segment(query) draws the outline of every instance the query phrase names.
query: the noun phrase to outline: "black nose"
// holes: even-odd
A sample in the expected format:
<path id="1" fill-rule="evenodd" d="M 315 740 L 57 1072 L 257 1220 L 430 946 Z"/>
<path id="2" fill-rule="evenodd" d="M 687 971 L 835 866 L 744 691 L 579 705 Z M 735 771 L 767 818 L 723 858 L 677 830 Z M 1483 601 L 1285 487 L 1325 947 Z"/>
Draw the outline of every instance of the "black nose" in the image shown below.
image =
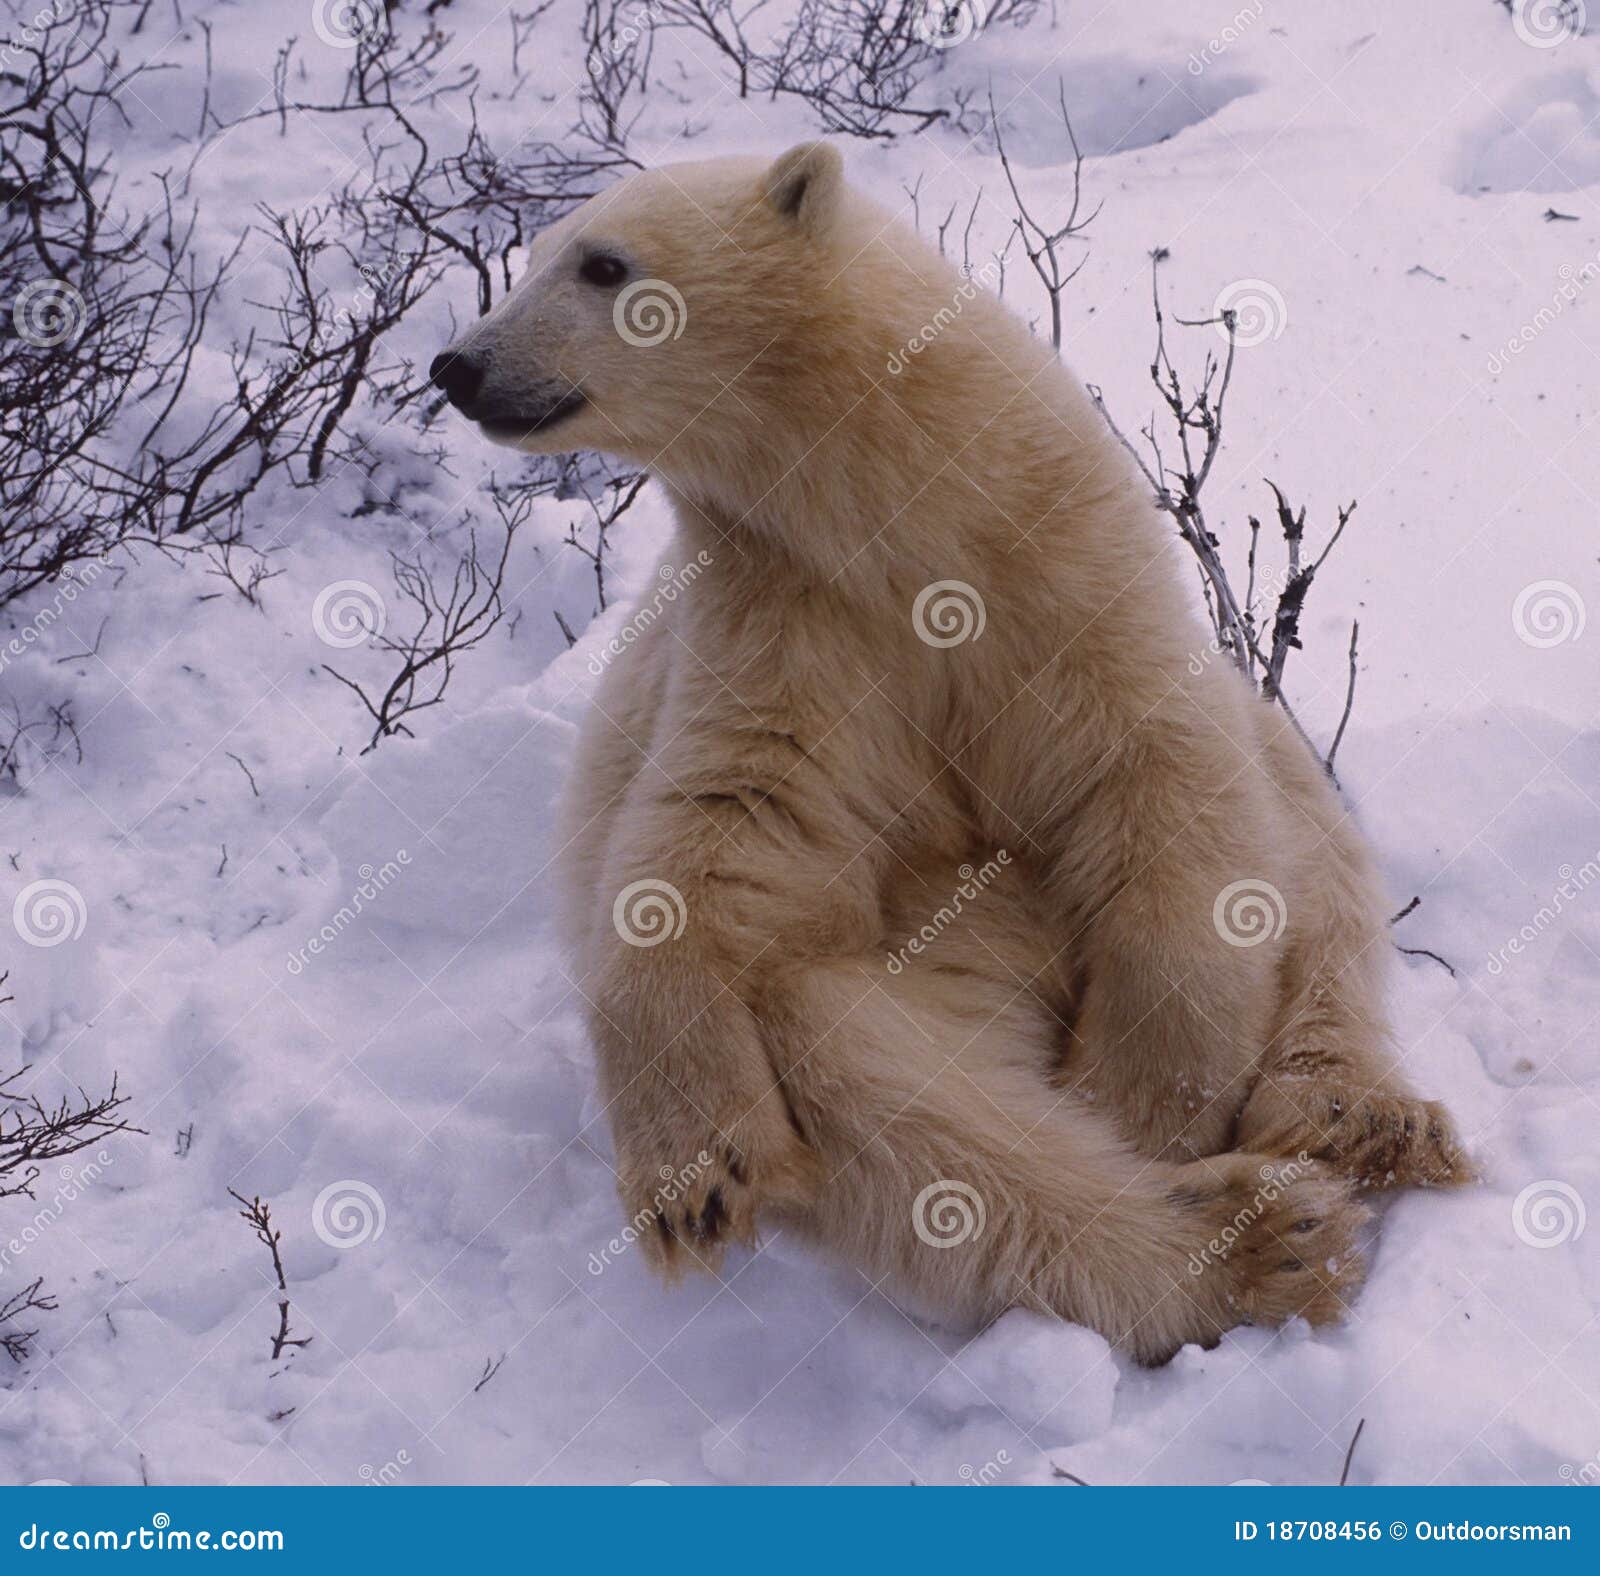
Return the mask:
<path id="1" fill-rule="evenodd" d="M 486 368 L 484 362 L 469 351 L 445 351 L 434 357 L 429 370 L 430 381 L 442 390 L 451 404 L 464 409 L 474 398 L 483 384 Z"/>

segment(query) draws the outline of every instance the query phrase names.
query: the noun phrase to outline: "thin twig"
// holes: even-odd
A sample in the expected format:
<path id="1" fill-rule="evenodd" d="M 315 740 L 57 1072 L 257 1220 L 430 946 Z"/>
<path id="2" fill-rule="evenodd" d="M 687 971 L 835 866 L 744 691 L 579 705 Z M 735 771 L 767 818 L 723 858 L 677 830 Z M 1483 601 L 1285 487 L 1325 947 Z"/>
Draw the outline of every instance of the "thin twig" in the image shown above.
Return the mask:
<path id="1" fill-rule="evenodd" d="M 1359 1420 L 1345 1455 L 1338 1486 L 1343 1487 L 1347 1484 L 1356 1447 L 1365 1425 L 1365 1417 Z"/>
<path id="2" fill-rule="evenodd" d="M 278 1289 L 287 1293 L 286 1277 L 280 1251 L 281 1232 L 275 1229 L 271 1221 L 270 1206 L 257 1196 L 247 1200 L 231 1187 L 226 1191 L 243 1207 L 237 1212 L 254 1230 L 256 1235 L 269 1249 Z M 314 1338 L 291 1338 L 289 1318 L 290 1302 L 286 1296 L 278 1301 L 280 1320 L 279 1328 L 272 1337 L 272 1359 L 277 1360 L 286 1349 L 309 1346 Z"/>
<path id="3" fill-rule="evenodd" d="M 1353 621 L 1348 656 L 1349 665 L 1347 690 L 1342 714 L 1333 740 L 1324 759 L 1324 764 L 1331 776 L 1334 769 L 1334 760 L 1343 737 L 1352 711 L 1357 675 L 1357 646 L 1359 627 L 1358 621 Z"/>
<path id="4" fill-rule="evenodd" d="M 260 798 L 261 794 L 255 778 L 249 767 L 240 756 L 230 751 L 226 751 L 227 756 L 236 762 L 247 777 L 254 797 Z"/>
<path id="5" fill-rule="evenodd" d="M 1452 978 L 1457 978 L 1457 971 L 1448 961 L 1438 954 L 1428 949 L 1399 946 L 1397 950 L 1406 955 L 1424 957 L 1436 962 L 1448 972 Z"/>

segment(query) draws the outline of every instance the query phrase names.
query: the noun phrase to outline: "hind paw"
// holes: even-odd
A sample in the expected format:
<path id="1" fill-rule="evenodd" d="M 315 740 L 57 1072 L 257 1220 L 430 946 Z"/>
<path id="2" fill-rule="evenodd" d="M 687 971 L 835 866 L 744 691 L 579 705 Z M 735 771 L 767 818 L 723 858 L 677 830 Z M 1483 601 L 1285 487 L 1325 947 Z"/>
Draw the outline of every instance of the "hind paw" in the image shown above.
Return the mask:
<path id="1" fill-rule="evenodd" d="M 1315 1325 L 1334 1322 L 1346 1312 L 1364 1277 L 1364 1263 L 1356 1238 L 1369 1213 L 1356 1199 L 1350 1181 L 1315 1161 L 1281 1159 L 1261 1154 L 1235 1154 L 1196 1163 L 1190 1170 L 1209 1179 L 1200 1202 L 1201 1229 L 1210 1233 L 1191 1253 L 1188 1268 L 1200 1293 L 1199 1300 L 1214 1309 L 1221 1328 L 1243 1323 L 1276 1325 L 1298 1316 Z"/>
<path id="2" fill-rule="evenodd" d="M 1241 1147 L 1279 1156 L 1306 1156 L 1326 1163 L 1366 1187 L 1459 1186 L 1474 1180 L 1475 1172 L 1446 1109 L 1440 1103 L 1315 1080 L 1279 1078 L 1259 1084 L 1241 1115 L 1238 1137 Z"/>

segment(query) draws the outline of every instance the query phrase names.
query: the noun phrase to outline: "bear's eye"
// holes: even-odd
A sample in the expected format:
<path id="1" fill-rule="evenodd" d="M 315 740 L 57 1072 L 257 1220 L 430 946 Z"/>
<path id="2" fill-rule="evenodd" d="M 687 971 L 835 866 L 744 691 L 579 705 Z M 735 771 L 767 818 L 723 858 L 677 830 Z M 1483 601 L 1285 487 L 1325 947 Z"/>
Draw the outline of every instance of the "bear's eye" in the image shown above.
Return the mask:
<path id="1" fill-rule="evenodd" d="M 580 276 L 586 283 L 602 288 L 611 288 L 620 283 L 627 272 L 626 266 L 620 258 L 608 253 L 590 253 L 584 257 L 579 269 Z"/>

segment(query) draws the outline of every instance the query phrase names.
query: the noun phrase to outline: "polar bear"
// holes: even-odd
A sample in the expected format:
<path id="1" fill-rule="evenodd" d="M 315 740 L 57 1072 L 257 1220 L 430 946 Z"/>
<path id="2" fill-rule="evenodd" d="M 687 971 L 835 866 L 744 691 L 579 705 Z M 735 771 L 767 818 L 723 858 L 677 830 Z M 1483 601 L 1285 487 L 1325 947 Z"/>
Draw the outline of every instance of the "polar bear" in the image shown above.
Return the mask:
<path id="1" fill-rule="evenodd" d="M 607 667 L 579 748 L 562 837 L 576 984 L 588 1005 L 624 1204 L 657 1267 L 718 1269 L 724 1248 L 772 1225 L 795 1229 L 925 1316 L 972 1324 L 1024 1305 L 1092 1326 L 1146 1363 L 1244 1322 L 1335 1319 L 1360 1285 L 1362 1188 L 1462 1182 L 1470 1171 L 1444 1109 L 1418 1099 L 1398 1073 L 1381 1002 L 1390 949 L 1380 889 L 1351 818 L 1287 720 L 1208 647 L 1159 516 L 1080 385 L 1022 323 L 845 182 L 839 152 L 813 142 L 767 162 L 732 158 L 634 173 L 538 236 L 526 278 L 433 363 L 432 379 L 491 440 L 531 452 L 600 449 L 649 469 L 670 495 L 678 530 L 671 562 L 703 566 L 683 593 L 641 609 Z"/>

